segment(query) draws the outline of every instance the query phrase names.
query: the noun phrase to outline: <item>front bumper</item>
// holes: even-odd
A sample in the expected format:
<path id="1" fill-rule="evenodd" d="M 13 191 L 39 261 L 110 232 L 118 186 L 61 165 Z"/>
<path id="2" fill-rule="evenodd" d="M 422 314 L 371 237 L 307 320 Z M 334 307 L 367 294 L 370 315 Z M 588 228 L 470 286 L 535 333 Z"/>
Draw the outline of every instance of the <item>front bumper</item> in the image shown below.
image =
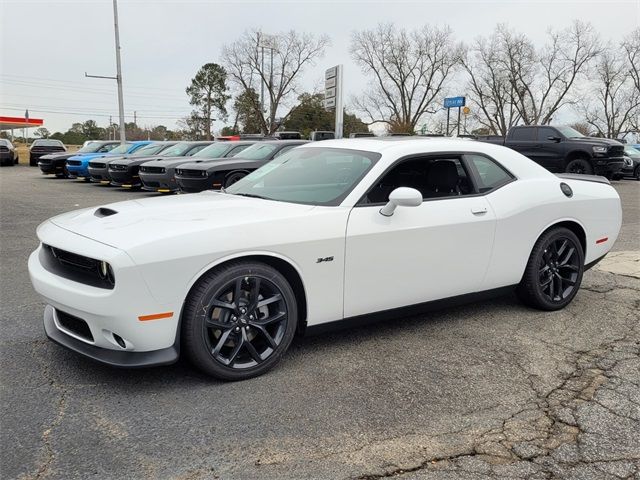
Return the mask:
<path id="1" fill-rule="evenodd" d="M 609 159 L 605 159 L 594 157 L 595 175 L 610 175 L 618 173 L 624 166 L 624 162 L 623 158 Z"/>
<path id="2" fill-rule="evenodd" d="M 88 170 L 90 181 L 94 183 L 110 184 L 111 181 L 109 177 L 107 168 L 97 168 L 89 167 Z"/>
<path id="3" fill-rule="evenodd" d="M 112 185 L 122 187 L 135 187 L 140 186 L 140 181 L 138 176 L 133 174 L 133 172 L 129 169 L 125 170 L 109 170 L 108 175 Z"/>
<path id="4" fill-rule="evenodd" d="M 139 172 L 140 179 L 142 183 L 142 189 L 148 191 L 166 193 L 179 191 L 179 189 L 174 174 L 174 170 L 163 174 L 157 173 L 153 173 Z"/>
<path id="5" fill-rule="evenodd" d="M 72 175 L 79 177 L 88 177 L 89 175 L 88 169 L 87 166 L 79 165 L 69 165 L 67 162 L 67 171 Z"/>
<path id="6" fill-rule="evenodd" d="M 147 352 L 135 352 L 112 350 L 98 347 L 77 339 L 65 332 L 59 325 L 56 310 L 50 305 L 46 305 L 44 312 L 44 326 L 47 337 L 54 342 L 66 348 L 100 363 L 116 367 L 137 368 L 173 364 L 179 359 L 179 344 L 176 340 L 173 346 L 164 349 Z"/>
<path id="7" fill-rule="evenodd" d="M 44 163 L 41 161 L 38 162 L 38 167 L 39 167 L 43 174 L 54 174 L 62 171 L 62 168 L 58 169 L 55 163 L 51 162 L 52 163 Z"/>
<path id="8" fill-rule="evenodd" d="M 176 349 L 178 327 L 182 301 L 177 299 L 169 300 L 156 298 L 149 289 L 140 269 L 124 251 L 72 233 L 46 221 L 38 230 L 38 235 L 42 241 L 57 248 L 72 250 L 75 254 L 106 261 L 114 268 L 116 282 L 113 289 L 101 288 L 60 276 L 47 268 L 43 247 L 39 246 L 29 257 L 28 266 L 30 278 L 34 288 L 51 307 L 67 315 L 75 317 L 85 323 L 90 335 L 79 336 L 58 326 L 45 318 L 48 336 L 58 343 L 96 359 L 115 365 L 125 357 L 131 357 L 121 366 L 150 365 L 160 358 L 162 364 L 170 361 L 171 348 Z M 157 319 L 146 318 L 164 312 L 172 313 Z"/>
<path id="9" fill-rule="evenodd" d="M 211 184 L 212 179 L 207 177 L 175 177 L 180 191 L 186 193 L 195 193 L 210 189 L 219 189 L 221 185 L 216 187 Z"/>

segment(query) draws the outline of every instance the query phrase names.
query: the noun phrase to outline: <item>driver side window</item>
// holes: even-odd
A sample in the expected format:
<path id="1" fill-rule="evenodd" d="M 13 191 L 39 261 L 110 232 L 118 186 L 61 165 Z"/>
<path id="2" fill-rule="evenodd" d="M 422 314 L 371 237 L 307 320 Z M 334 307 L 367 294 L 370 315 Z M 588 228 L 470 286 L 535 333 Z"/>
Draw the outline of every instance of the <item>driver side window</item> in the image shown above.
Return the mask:
<path id="1" fill-rule="evenodd" d="M 448 156 L 443 158 L 433 157 L 420 157 L 404 161 L 395 166 L 382 177 L 369 191 L 363 200 L 365 204 L 377 204 L 386 203 L 391 192 L 399 187 L 408 187 L 413 188 L 421 192 L 424 200 L 447 197 L 456 197 L 474 193 L 473 187 L 466 169 L 458 156 Z"/>

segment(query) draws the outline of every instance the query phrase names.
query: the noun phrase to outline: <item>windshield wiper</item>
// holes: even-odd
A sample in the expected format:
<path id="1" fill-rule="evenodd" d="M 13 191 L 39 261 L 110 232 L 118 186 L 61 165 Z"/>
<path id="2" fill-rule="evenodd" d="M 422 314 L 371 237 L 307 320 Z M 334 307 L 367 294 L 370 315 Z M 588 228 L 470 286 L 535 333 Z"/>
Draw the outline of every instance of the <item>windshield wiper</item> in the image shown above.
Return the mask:
<path id="1" fill-rule="evenodd" d="M 235 193 L 234 195 L 242 196 L 246 197 L 262 199 L 267 199 L 269 198 L 265 197 L 259 195 L 247 193 Z"/>

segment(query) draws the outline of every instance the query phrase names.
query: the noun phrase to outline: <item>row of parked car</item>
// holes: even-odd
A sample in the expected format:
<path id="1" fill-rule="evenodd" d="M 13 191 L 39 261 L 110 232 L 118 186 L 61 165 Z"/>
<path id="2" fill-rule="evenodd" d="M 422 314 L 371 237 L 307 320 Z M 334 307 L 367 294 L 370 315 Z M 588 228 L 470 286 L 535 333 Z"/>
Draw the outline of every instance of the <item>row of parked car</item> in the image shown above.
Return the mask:
<path id="1" fill-rule="evenodd" d="M 133 141 L 122 144 L 118 141 L 91 141 L 75 153 L 58 153 L 44 155 L 39 158 L 38 165 L 44 174 L 52 174 L 62 178 L 79 178 L 85 181 L 131 189 L 139 189 L 163 193 L 180 192 L 197 192 L 210 189 L 218 189 L 229 186 L 274 158 L 307 141 L 299 139 L 266 139 L 256 137 L 248 139 L 205 141 Z"/>

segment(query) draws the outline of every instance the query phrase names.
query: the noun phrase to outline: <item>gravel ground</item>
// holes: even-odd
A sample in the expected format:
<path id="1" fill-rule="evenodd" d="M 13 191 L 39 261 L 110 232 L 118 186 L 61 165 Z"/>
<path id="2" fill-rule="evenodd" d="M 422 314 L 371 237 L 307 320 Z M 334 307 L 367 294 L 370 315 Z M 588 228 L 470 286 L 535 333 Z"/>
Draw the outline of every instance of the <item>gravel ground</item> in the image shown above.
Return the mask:
<path id="1" fill-rule="evenodd" d="M 0 457 L 1 478 L 65 479 L 82 478 L 269 479 L 368 479 L 392 477 L 407 479 L 566 478 L 603 479 L 640 478 L 640 279 L 594 270 L 585 273 L 583 287 L 572 304 L 562 312 L 544 313 L 524 308 L 512 297 L 297 340 L 278 368 L 262 377 L 238 383 L 220 383 L 204 377 L 182 362 L 170 367 L 129 371 L 100 366 L 46 341 L 42 326 L 42 301 L 31 288 L 26 269 L 27 255 L 36 247 L 35 226 L 52 215 L 77 208 L 148 195 L 40 176 L 34 168 L 22 166 L 0 169 L 1 227 L 1 359 L 0 382 L 2 451 Z M 624 225 L 615 250 L 640 251 L 640 181 L 614 182 L 623 200 Z"/>

